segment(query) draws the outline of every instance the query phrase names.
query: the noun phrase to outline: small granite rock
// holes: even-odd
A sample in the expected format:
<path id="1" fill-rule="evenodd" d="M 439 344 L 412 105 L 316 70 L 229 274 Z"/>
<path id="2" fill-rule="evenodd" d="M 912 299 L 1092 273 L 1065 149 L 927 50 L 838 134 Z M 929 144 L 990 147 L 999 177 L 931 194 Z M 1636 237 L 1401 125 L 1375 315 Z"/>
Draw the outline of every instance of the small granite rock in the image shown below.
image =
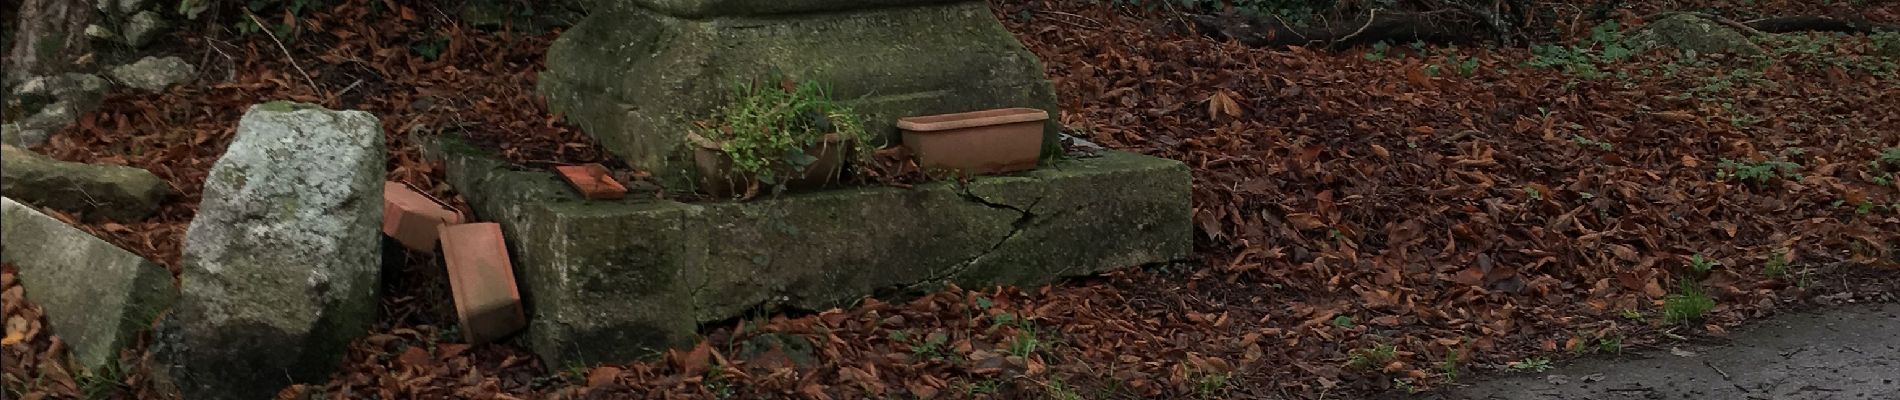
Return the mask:
<path id="1" fill-rule="evenodd" d="M 216 1 L 212 0 L 181 0 L 178 6 L 178 13 L 183 15 L 188 19 L 197 20 L 200 15 L 211 8 L 211 5 Z"/>
<path id="2" fill-rule="evenodd" d="M 162 267 L 9 198 L 0 198 L 0 241 L 6 244 L 0 252 L 0 259 L 16 266 L 28 300 L 44 308 L 49 329 L 71 347 L 71 358 L 82 374 L 97 375 L 116 361 L 121 349 L 132 342 L 140 331 L 149 328 L 160 312 L 169 307 L 177 295 L 170 273 Z"/>
<path id="3" fill-rule="evenodd" d="M 142 11 L 148 11 L 148 0 L 118 0 L 118 12 L 122 14 L 127 14 L 136 13 Z"/>
<path id="4" fill-rule="evenodd" d="M 37 112 L 14 123 L 9 123 L 4 144 L 23 146 L 35 146 L 45 143 L 52 134 L 65 126 L 74 122 L 80 112 L 75 105 L 68 102 L 60 101 L 43 107 Z"/>
<path id="5" fill-rule="evenodd" d="M 170 193 L 169 184 L 147 171 L 134 167 L 88 164 L 60 161 L 9 145 L 0 146 L 0 194 L 31 204 L 75 213 L 89 219 L 103 218 L 119 221 L 133 221 L 143 219 L 156 211 L 161 200 Z"/>
<path id="6" fill-rule="evenodd" d="M 126 43 L 136 48 L 145 46 L 158 37 L 167 26 L 165 22 L 159 14 L 151 11 L 141 11 L 131 17 L 123 27 L 124 37 Z"/>
<path id="7" fill-rule="evenodd" d="M 84 34 L 96 40 L 113 40 L 118 36 L 108 28 L 103 26 L 94 24 L 95 25 L 88 25 L 84 30 Z"/>
<path id="8" fill-rule="evenodd" d="M 162 91 L 172 85 L 186 81 L 192 78 L 196 72 L 195 68 L 178 57 L 173 56 L 164 58 L 148 57 L 134 63 L 113 68 L 110 74 L 115 80 L 127 86 L 151 92 Z"/>
<path id="9" fill-rule="evenodd" d="M 99 107 L 109 83 L 104 79 L 90 74 L 69 73 L 60 75 L 34 77 L 23 82 L 11 91 L 12 95 L 8 102 L 8 107 L 18 107 L 30 115 L 7 124 L 0 131 L 0 143 L 22 146 L 36 146 L 45 142 L 52 133 L 76 121 L 78 116 Z"/>
<path id="10" fill-rule="evenodd" d="M 334 111 L 307 104 L 275 102 L 252 106 L 241 119 L 234 139 L 207 177 L 200 209 L 186 233 L 181 277 L 182 292 L 178 307 L 161 322 L 154 346 L 156 378 L 161 387 L 173 387 L 188 399 L 266 399 L 288 384 L 324 379 L 336 365 L 350 340 L 363 335 L 377 318 L 385 141 L 378 119 L 362 111 Z"/>
<path id="11" fill-rule="evenodd" d="M 68 73 L 59 75 L 32 77 L 14 88 L 13 95 L 22 97 L 37 96 L 51 99 L 45 102 L 65 101 L 70 103 L 83 112 L 95 108 L 102 100 L 110 84 L 103 78 L 91 74 Z"/>
<path id="12" fill-rule="evenodd" d="M 45 143 L 53 132 L 52 130 L 27 127 L 20 123 L 7 123 L 0 126 L 0 144 L 28 147 L 35 146 Z"/>

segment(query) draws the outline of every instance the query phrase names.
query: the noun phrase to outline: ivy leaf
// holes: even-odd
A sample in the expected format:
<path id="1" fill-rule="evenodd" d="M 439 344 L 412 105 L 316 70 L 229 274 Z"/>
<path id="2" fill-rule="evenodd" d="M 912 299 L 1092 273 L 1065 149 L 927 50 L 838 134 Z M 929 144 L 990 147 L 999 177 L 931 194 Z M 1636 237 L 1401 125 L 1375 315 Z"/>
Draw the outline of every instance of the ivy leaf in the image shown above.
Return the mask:
<path id="1" fill-rule="evenodd" d="M 784 157 L 785 161 L 796 168 L 801 170 L 805 167 L 817 161 L 817 157 L 808 154 L 801 150 L 789 150 Z"/>

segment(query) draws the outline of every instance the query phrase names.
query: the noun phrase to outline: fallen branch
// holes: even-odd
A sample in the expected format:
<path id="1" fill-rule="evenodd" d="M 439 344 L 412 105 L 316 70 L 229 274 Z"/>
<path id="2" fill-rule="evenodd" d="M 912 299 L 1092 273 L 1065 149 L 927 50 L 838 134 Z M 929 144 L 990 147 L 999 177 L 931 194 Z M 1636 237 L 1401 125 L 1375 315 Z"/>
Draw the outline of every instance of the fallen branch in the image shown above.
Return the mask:
<path id="1" fill-rule="evenodd" d="M 287 61 L 298 71 L 319 97 L 322 97 L 323 91 L 320 87 L 316 85 L 311 77 L 298 63 L 292 54 L 278 37 L 276 36 L 271 28 L 263 23 L 254 13 L 250 13 L 247 9 L 246 14 L 258 27 L 262 31 L 278 46 L 283 53 Z"/>
<path id="2" fill-rule="evenodd" d="M 1894 25 L 1879 24 L 1861 20 L 1852 20 L 1823 16 L 1794 16 L 1765 18 L 1748 21 L 1744 24 L 1755 30 L 1768 33 L 1811 32 L 1829 32 L 1871 34 L 1882 32 L 1900 32 L 1900 26 Z"/>
<path id="3" fill-rule="evenodd" d="M 1638 19 L 1645 21 L 1651 21 L 1673 15 L 1689 15 L 1698 17 L 1730 27 L 1752 36 L 1757 35 L 1799 32 L 1829 32 L 1870 34 L 1884 32 L 1900 32 L 1900 26 L 1881 24 L 1860 20 L 1854 20 L 1823 16 L 1806 16 L 1772 17 L 1740 22 L 1708 13 L 1687 11 L 1671 11 L 1645 15 Z"/>

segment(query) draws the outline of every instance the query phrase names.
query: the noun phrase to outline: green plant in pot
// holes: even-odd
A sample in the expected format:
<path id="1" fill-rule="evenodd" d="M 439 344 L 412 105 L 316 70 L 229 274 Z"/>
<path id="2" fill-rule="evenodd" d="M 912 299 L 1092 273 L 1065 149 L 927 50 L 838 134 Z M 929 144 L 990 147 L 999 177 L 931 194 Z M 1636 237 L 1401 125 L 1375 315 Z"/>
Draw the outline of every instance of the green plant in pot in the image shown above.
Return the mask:
<path id="1" fill-rule="evenodd" d="M 717 109 L 710 120 L 700 121 L 687 137 L 701 176 L 700 189 L 716 196 L 749 199 L 765 191 L 776 193 L 789 189 L 820 187 L 839 182 L 843 178 L 846 162 L 863 162 L 869 158 L 870 135 L 864 128 L 859 117 L 848 107 L 830 99 L 824 87 L 816 82 L 776 79 L 763 82 L 755 80 L 737 85 L 730 103 Z"/>

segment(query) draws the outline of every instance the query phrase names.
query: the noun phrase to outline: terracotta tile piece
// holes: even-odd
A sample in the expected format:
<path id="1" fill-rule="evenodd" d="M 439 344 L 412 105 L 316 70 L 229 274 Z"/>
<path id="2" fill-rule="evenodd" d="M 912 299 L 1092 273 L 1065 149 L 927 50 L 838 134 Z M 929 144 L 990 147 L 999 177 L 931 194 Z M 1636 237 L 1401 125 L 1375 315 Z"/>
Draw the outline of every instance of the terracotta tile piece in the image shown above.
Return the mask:
<path id="1" fill-rule="evenodd" d="M 383 232 L 409 248 L 419 251 L 434 252 L 437 246 L 437 227 L 461 223 L 463 219 L 459 213 L 442 202 L 415 189 L 406 184 L 395 182 L 385 182 L 384 195 Z"/>
<path id="2" fill-rule="evenodd" d="M 471 344 L 481 344 L 501 339 L 525 327 L 527 322 L 500 226 L 494 223 L 471 223 L 443 227 L 440 232 L 444 256 L 457 313 L 466 341 Z"/>
<path id="3" fill-rule="evenodd" d="M 595 200 L 609 200 L 620 199 L 625 196 L 627 189 L 613 178 L 605 167 L 597 163 L 590 164 L 567 166 L 557 166 L 556 170 L 574 187 L 583 194 L 585 198 Z"/>

